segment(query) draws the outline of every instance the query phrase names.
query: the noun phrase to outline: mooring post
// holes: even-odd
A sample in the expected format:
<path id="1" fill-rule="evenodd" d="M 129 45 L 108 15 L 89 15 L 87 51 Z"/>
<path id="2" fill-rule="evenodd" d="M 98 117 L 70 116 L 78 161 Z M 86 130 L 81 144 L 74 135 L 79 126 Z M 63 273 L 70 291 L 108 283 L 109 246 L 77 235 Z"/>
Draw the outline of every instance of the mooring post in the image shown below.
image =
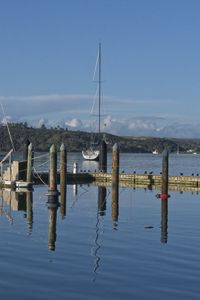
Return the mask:
<path id="1" fill-rule="evenodd" d="M 164 195 L 168 195 L 168 167 L 169 153 L 167 149 L 166 148 L 163 152 L 162 167 L 162 184 L 161 193 Z"/>
<path id="2" fill-rule="evenodd" d="M 66 215 L 66 189 L 67 185 L 66 174 L 67 167 L 66 169 L 67 163 L 67 155 L 66 148 L 64 144 L 62 144 L 60 148 L 60 214 L 62 218 Z"/>
<path id="3" fill-rule="evenodd" d="M 24 143 L 23 148 L 23 160 L 26 161 L 28 157 L 28 147 L 30 143 L 29 139 L 27 138 Z"/>
<path id="4" fill-rule="evenodd" d="M 112 218 L 114 222 L 118 221 L 119 207 L 118 201 L 119 199 L 119 149 L 117 144 L 114 144 L 112 154 Z"/>
<path id="5" fill-rule="evenodd" d="M 52 195 L 58 195 L 57 186 L 57 154 L 55 145 L 53 144 L 50 148 L 50 159 L 49 176 L 49 191 L 51 194 Z"/>
<path id="6" fill-rule="evenodd" d="M 60 148 L 60 188 L 61 188 L 65 187 L 66 189 L 66 171 L 67 159 L 66 148 L 64 144 L 62 144 Z"/>
<path id="7" fill-rule="evenodd" d="M 112 186 L 117 187 L 118 189 L 119 181 L 119 149 L 117 143 L 115 143 L 113 147 L 112 154 Z"/>
<path id="8" fill-rule="evenodd" d="M 56 232 L 56 227 L 57 209 L 59 205 L 58 200 L 58 193 L 59 195 L 57 188 L 57 154 L 55 145 L 53 144 L 50 148 L 50 158 L 49 179 L 49 183 L 48 200 L 47 204 L 49 211 L 49 227 L 48 234 L 49 232 L 48 239 L 48 245 L 50 250 L 55 250 Z"/>
<path id="9" fill-rule="evenodd" d="M 99 168 L 102 172 L 106 173 L 107 171 L 107 145 L 105 141 L 103 139 L 101 143 L 100 154 Z"/>
<path id="10" fill-rule="evenodd" d="M 32 183 L 33 179 L 33 174 L 32 170 L 33 164 L 33 152 L 32 143 L 30 143 L 28 147 L 28 151 L 27 164 L 27 168 L 26 181 L 30 183 Z"/>

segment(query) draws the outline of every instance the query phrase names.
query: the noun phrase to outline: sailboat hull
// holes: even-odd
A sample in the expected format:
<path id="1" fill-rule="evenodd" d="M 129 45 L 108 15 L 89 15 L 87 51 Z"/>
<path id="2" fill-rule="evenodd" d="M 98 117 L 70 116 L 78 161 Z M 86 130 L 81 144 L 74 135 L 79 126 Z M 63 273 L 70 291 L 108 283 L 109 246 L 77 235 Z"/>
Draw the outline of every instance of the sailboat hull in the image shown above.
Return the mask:
<path id="1" fill-rule="evenodd" d="M 82 151 L 83 158 L 86 160 L 93 160 L 98 161 L 99 159 L 99 157 L 100 151 L 98 150 L 89 149 L 89 150 Z"/>

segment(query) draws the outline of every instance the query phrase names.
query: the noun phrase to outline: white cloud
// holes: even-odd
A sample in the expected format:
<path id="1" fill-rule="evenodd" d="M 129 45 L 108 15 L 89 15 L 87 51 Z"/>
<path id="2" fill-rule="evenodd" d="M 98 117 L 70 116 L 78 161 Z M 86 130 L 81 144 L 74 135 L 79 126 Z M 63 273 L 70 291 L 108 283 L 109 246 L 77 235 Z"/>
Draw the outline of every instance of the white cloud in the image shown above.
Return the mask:
<path id="1" fill-rule="evenodd" d="M 72 100 L 74 101 L 82 99 L 86 99 L 91 98 L 91 95 L 84 94 L 51 94 L 49 95 L 45 95 L 19 96 L 0 96 L 0 101 L 2 102 L 6 102 L 10 101 L 10 102 L 14 101 L 18 101 L 26 103 L 30 101 L 39 102 L 39 103 L 44 102 L 48 102 L 61 101 Z"/>
<path id="2" fill-rule="evenodd" d="M 95 121 L 91 122 L 90 110 L 91 110 L 93 99 L 89 94 L 71 94 L 67 95 L 57 94 L 53 95 L 19 96 L 0 96 L 0 101 L 3 105 L 7 117 L 5 117 L 4 113 L 0 114 L 2 121 L 5 125 L 6 118 L 9 122 L 17 121 L 26 122 L 31 125 L 37 127 L 44 125 L 47 127 L 57 127 L 55 126 L 67 127 L 70 129 L 76 130 L 95 131 Z M 104 120 L 102 120 L 102 131 L 120 135 L 131 135 L 136 136 L 140 135 L 149 136 L 176 137 L 200 137 L 200 126 L 197 124 L 174 122 L 171 115 L 169 113 L 163 117 L 158 117 L 161 113 L 154 114 L 158 116 L 141 116 L 133 118 L 133 108 L 136 112 L 136 107 L 140 107 L 141 111 L 145 108 L 151 107 L 156 104 L 162 104 L 157 100 L 143 100 L 125 99 L 114 97 L 104 96 L 104 112 L 106 112 Z M 178 120 L 178 115 L 173 118 Z M 109 110 L 113 112 L 109 115 Z"/>
<path id="3" fill-rule="evenodd" d="M 76 129 L 83 129 L 83 124 L 81 120 L 74 118 L 70 120 L 65 122 L 65 125 L 69 128 L 78 130 Z"/>
<path id="4" fill-rule="evenodd" d="M 163 118 L 150 117 L 146 117 L 126 119 L 121 119 L 113 118 L 109 115 L 102 120 L 102 124 L 101 131 L 113 134 L 125 136 L 143 136 L 166 137 L 189 138 L 198 138 L 200 135 L 200 124 L 190 124 L 174 122 L 171 122 Z M 81 120 L 77 118 L 67 119 L 60 119 L 36 118 L 31 120 L 27 120 L 28 124 L 37 128 L 45 125 L 47 128 L 61 126 L 59 127 L 67 128 L 71 130 L 96 131 L 95 125 L 94 127 L 89 120 Z M 9 122 L 13 122 L 13 119 L 9 116 L 7 116 L 0 121 L 4 124 L 6 124 L 6 120 Z"/>
<path id="5" fill-rule="evenodd" d="M 13 122 L 13 120 L 11 116 L 4 116 L 2 120 L 1 121 L 2 124 L 5 125 L 9 122 Z"/>

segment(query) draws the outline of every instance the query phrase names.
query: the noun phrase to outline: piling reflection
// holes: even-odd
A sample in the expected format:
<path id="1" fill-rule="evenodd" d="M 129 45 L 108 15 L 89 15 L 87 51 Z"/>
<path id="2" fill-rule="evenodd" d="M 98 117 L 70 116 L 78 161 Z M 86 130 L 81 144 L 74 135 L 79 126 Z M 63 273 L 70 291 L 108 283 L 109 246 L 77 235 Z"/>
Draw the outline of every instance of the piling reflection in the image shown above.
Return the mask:
<path id="1" fill-rule="evenodd" d="M 33 225 L 33 193 L 32 191 L 28 191 L 27 193 L 26 191 L 26 218 L 28 229 L 28 234 L 31 234 L 32 233 Z"/>
<path id="2" fill-rule="evenodd" d="M 112 186 L 112 218 L 114 229 L 118 228 L 117 227 L 118 218 L 119 214 L 119 189 L 117 184 L 116 186 Z"/>
<path id="3" fill-rule="evenodd" d="M 66 205 L 67 195 L 67 189 L 66 187 L 68 186 L 61 186 L 60 189 L 60 215 L 62 219 L 66 216 L 67 204 Z"/>
<path id="4" fill-rule="evenodd" d="M 57 210 L 59 206 L 58 197 L 56 196 L 48 196 L 48 200 L 47 204 L 49 211 L 49 218 L 48 235 L 48 246 L 49 250 L 54 251 L 55 251 L 56 237 L 56 228 L 57 214 Z"/>
<path id="5" fill-rule="evenodd" d="M 98 209 L 100 216 L 104 216 L 106 212 L 106 202 L 107 192 L 106 187 L 98 187 Z"/>
<path id="6" fill-rule="evenodd" d="M 162 199 L 161 202 L 161 243 L 167 243 L 168 233 L 168 199 Z"/>

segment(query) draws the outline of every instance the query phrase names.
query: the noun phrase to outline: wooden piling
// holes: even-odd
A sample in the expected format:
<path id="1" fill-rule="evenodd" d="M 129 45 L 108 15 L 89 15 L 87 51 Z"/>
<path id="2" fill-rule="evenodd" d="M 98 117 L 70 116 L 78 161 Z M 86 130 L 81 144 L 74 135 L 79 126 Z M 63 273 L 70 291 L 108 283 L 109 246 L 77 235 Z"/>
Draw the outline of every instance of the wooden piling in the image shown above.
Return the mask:
<path id="1" fill-rule="evenodd" d="M 167 149 L 166 148 L 163 152 L 162 167 L 162 182 L 161 193 L 167 195 L 168 195 L 168 163 L 169 153 Z"/>
<path id="2" fill-rule="evenodd" d="M 119 149 L 117 144 L 116 143 L 113 147 L 112 156 L 112 218 L 113 222 L 117 222 L 118 221 L 119 207 L 118 200 L 119 202 Z"/>
<path id="3" fill-rule="evenodd" d="M 49 178 L 49 191 L 52 195 L 54 194 L 58 194 L 57 187 L 57 154 L 55 145 L 53 144 L 50 148 L 50 161 Z"/>
<path id="4" fill-rule="evenodd" d="M 23 148 L 23 160 L 26 161 L 28 157 L 28 147 L 30 143 L 29 139 L 27 138 L 24 143 Z"/>
<path id="5" fill-rule="evenodd" d="M 119 149 L 117 143 L 115 143 L 113 147 L 112 154 L 112 185 L 113 187 L 117 187 L 118 189 L 119 181 Z"/>
<path id="6" fill-rule="evenodd" d="M 60 187 L 66 187 L 66 171 L 67 159 L 66 148 L 64 144 L 62 144 L 60 148 Z"/>
<path id="7" fill-rule="evenodd" d="M 66 148 L 64 144 L 62 144 L 60 148 L 60 214 L 62 218 L 66 215 L 66 191 L 67 183 L 66 176 L 67 156 Z"/>
<path id="8" fill-rule="evenodd" d="M 106 173 L 107 171 L 107 145 L 105 141 L 103 140 L 101 143 L 100 153 L 99 168 L 102 172 Z"/>
<path id="9" fill-rule="evenodd" d="M 27 182 L 32 183 L 33 179 L 33 173 L 32 169 L 33 165 L 33 152 L 32 143 L 30 143 L 28 147 L 27 165 L 27 169 L 26 180 Z"/>

